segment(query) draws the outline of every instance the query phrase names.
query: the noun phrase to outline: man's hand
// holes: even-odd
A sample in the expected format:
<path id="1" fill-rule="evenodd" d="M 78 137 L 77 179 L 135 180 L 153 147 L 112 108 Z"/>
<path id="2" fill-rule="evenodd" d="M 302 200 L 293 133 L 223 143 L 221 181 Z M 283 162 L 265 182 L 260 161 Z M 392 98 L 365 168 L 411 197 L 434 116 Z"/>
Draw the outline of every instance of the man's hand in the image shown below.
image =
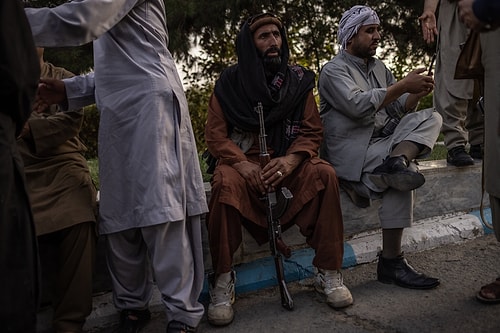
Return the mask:
<path id="1" fill-rule="evenodd" d="M 243 161 L 233 164 L 233 166 L 247 182 L 252 189 L 265 196 L 268 190 L 273 190 L 281 183 L 284 178 L 292 173 L 304 160 L 305 156 L 301 154 L 290 154 L 285 156 L 280 157 L 270 160 L 268 164 L 261 170 L 260 166 L 254 163 L 247 161 Z"/>
<path id="2" fill-rule="evenodd" d="M 241 161 L 232 165 L 238 172 L 246 181 L 250 187 L 258 193 L 265 195 L 267 191 L 264 183 L 261 176 L 262 174 L 262 170 L 258 164 L 247 161 Z"/>
<path id="3" fill-rule="evenodd" d="M 67 98 L 66 94 L 65 85 L 63 81 L 61 80 L 45 78 L 40 78 L 39 84 L 36 97 L 33 106 L 33 110 L 39 113 L 44 111 L 46 109 L 51 105 L 56 104 L 67 104 Z"/>
<path id="4" fill-rule="evenodd" d="M 429 44 L 433 43 L 435 40 L 435 36 L 439 35 L 438 34 L 435 13 L 429 10 L 423 12 L 423 13 L 419 18 L 421 25 L 423 37 L 425 42 Z"/>
<path id="5" fill-rule="evenodd" d="M 423 75 L 420 74 L 426 72 L 426 68 L 418 68 L 418 69 L 411 71 L 403 80 L 406 92 L 419 95 L 424 96 L 428 94 L 433 90 L 434 86 L 434 81 L 432 77 L 433 76 Z"/>
<path id="6" fill-rule="evenodd" d="M 305 157 L 301 154 L 289 154 L 289 155 L 278 157 L 273 159 L 263 168 L 262 173 L 262 181 L 267 185 L 271 185 L 273 188 L 278 186 L 286 176 L 288 176 L 301 164 Z"/>
<path id="7" fill-rule="evenodd" d="M 422 68 L 411 71 L 405 78 L 398 81 L 394 84 L 388 87 L 387 88 L 387 92 L 383 102 L 378 108 L 381 109 L 401 96 L 406 93 L 410 93 L 406 101 L 406 110 L 411 110 L 416 106 L 420 98 L 430 93 L 434 87 L 434 81 L 431 75 L 420 75 L 428 69 Z"/>
<path id="8" fill-rule="evenodd" d="M 429 94 L 433 90 L 434 86 L 434 81 L 432 76 L 426 75 L 420 75 L 427 70 L 424 68 L 419 68 L 409 73 L 402 81 L 405 87 L 405 91 L 411 93 L 406 100 L 405 109 L 408 111 L 412 110 L 416 108 L 420 99 Z"/>
<path id="9" fill-rule="evenodd" d="M 26 121 L 26 122 L 23 127 L 23 128 L 17 138 L 23 138 L 29 136 L 30 132 L 30 127 L 28 121 Z"/>
<path id="10" fill-rule="evenodd" d="M 485 24 L 477 18 L 474 12 L 472 6 L 475 0 L 461 0 L 458 2 L 459 14 L 460 20 L 469 28 L 479 32 L 483 31 L 487 31 L 493 29 L 492 25 Z"/>

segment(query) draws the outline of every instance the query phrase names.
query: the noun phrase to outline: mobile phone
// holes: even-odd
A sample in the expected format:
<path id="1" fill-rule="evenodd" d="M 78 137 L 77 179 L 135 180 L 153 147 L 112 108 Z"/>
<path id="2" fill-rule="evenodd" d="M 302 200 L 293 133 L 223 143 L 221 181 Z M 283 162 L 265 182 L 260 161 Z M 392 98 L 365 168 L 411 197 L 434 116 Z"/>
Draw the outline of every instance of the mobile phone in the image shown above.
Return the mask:
<path id="1" fill-rule="evenodd" d="M 431 61 L 428 68 L 428 74 L 426 75 L 430 76 L 432 75 L 432 71 L 433 67 L 436 57 L 436 53 L 434 53 L 431 59 Z"/>

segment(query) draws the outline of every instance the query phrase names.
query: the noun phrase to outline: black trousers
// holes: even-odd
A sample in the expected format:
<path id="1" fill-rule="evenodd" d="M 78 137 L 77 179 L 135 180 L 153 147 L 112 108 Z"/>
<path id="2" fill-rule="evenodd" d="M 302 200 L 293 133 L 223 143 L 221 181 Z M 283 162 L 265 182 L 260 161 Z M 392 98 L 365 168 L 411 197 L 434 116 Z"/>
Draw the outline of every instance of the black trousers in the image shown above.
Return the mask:
<path id="1" fill-rule="evenodd" d="M 25 185 L 22 161 L 17 150 L 15 135 L 15 125 L 12 119 L 0 112 L 0 273 L 0 325 L 2 332 L 36 332 L 36 314 L 39 298 L 39 266 L 37 250 L 37 242 L 30 205 Z"/>

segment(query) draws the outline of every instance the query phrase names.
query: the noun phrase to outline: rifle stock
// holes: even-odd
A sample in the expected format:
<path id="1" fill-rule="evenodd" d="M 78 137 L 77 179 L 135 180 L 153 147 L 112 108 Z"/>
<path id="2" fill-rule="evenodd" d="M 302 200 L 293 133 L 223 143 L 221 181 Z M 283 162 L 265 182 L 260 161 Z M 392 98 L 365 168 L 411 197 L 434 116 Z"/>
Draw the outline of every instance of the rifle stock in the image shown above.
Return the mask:
<path id="1" fill-rule="evenodd" d="M 267 191 L 265 197 L 269 239 L 271 253 L 274 258 L 275 266 L 280 293 L 282 306 L 289 310 L 293 310 L 293 301 L 286 285 L 282 255 L 288 258 L 291 256 L 291 250 L 282 239 L 281 234 L 281 226 L 279 220 L 286 210 L 289 202 L 293 197 L 292 193 L 285 187 L 281 187 L 281 190 L 277 193 L 274 191 Z M 270 156 L 267 150 L 266 136 L 264 124 L 262 104 L 259 102 L 255 110 L 259 114 L 260 132 L 259 136 L 260 152 L 260 164 L 262 169 L 270 160 Z"/>

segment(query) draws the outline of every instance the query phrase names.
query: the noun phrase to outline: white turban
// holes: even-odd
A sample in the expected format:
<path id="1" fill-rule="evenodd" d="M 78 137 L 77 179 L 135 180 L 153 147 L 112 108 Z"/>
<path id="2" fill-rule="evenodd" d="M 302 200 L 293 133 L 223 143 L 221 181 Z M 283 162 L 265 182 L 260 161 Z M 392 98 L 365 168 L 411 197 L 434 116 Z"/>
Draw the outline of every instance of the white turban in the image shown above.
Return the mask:
<path id="1" fill-rule="evenodd" d="M 380 21 L 376 12 L 369 7 L 360 5 L 357 5 L 344 12 L 340 21 L 339 26 L 337 37 L 342 49 L 345 49 L 349 40 L 356 35 L 360 27 L 365 25 L 376 24 L 380 24 Z"/>

